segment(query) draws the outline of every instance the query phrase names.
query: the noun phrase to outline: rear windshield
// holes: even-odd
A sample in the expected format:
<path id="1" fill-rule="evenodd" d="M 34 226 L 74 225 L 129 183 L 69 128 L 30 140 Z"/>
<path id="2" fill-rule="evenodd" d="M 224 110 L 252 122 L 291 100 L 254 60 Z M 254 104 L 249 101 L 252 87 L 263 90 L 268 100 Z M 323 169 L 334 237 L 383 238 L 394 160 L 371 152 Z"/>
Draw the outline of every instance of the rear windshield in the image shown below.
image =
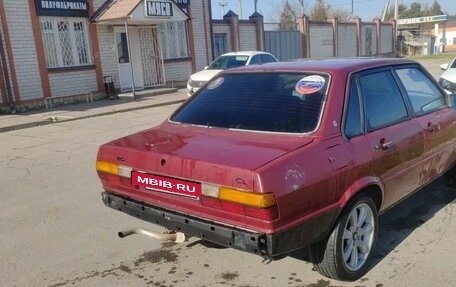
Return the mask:
<path id="1" fill-rule="evenodd" d="M 301 133 L 311 132 L 316 129 L 318 121 L 329 80 L 327 75 L 287 73 L 246 73 L 242 74 L 229 74 L 220 76 L 214 79 L 193 98 L 180 108 L 170 119 L 172 121 L 203 126 L 247 130 L 274 132 Z"/>
<path id="2" fill-rule="evenodd" d="M 250 56 L 242 55 L 233 55 L 229 56 L 221 56 L 214 60 L 214 62 L 210 65 L 208 69 L 213 69 L 220 70 L 237 67 L 244 66 L 245 66 L 249 57 Z"/>

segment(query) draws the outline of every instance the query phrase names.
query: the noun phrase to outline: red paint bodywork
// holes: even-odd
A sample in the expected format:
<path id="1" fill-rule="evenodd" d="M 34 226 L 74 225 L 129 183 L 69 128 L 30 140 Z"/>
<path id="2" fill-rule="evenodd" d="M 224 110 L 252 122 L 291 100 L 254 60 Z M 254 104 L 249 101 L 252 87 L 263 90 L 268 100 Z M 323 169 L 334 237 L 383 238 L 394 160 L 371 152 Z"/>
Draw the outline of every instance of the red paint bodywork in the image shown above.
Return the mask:
<path id="1" fill-rule="evenodd" d="M 157 127 L 116 140 L 101 146 L 98 155 L 98 160 L 114 162 L 147 172 L 212 184 L 244 189 L 259 193 L 275 193 L 279 216 L 272 221 L 253 218 L 202 205 L 199 200 L 136 188 L 130 184 L 130 180 L 111 175 L 99 174 L 105 190 L 160 207 L 225 225 L 261 233 L 271 234 L 287 230 L 332 210 L 341 210 L 354 195 L 370 186 L 378 190 L 380 210 L 387 208 L 429 182 L 453 165 L 456 160 L 456 110 L 450 107 L 420 118 L 412 118 L 384 129 L 348 140 L 341 133 L 348 81 L 353 73 L 375 68 L 399 65 L 419 65 L 413 61 L 393 59 L 334 59 L 330 60 L 310 60 L 245 67 L 231 70 L 224 73 L 242 73 L 272 71 L 309 72 L 322 72 L 330 75 L 330 83 L 318 130 L 309 134 L 292 134 L 255 132 L 193 126 L 166 121 Z M 391 151 L 379 151 L 374 147 L 386 139 L 395 142 L 395 148 Z M 430 121 L 440 128 L 434 132 L 426 132 L 426 127 Z M 160 164 L 164 158 L 166 165 Z M 326 227 L 328 233 L 332 225 Z"/>

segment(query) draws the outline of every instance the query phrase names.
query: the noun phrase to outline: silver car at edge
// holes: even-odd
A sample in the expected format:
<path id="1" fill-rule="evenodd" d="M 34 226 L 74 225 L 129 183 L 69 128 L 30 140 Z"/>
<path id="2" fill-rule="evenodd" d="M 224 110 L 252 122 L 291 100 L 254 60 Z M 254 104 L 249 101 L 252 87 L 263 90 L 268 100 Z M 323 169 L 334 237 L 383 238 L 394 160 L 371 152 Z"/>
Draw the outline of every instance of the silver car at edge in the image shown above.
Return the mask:
<path id="1" fill-rule="evenodd" d="M 456 93 L 456 58 L 455 58 L 449 63 L 447 63 L 440 65 L 441 70 L 445 71 L 444 72 L 440 77 L 439 79 L 439 83 L 444 90 L 449 94 Z"/>
<path id="2" fill-rule="evenodd" d="M 216 58 L 210 65 L 205 67 L 204 70 L 198 72 L 191 75 L 187 83 L 187 92 L 189 97 L 193 95 L 196 91 L 207 83 L 211 79 L 215 76 L 222 71 L 226 69 L 249 65 L 269 63 L 270 62 L 278 62 L 277 58 L 271 54 L 266 52 L 258 51 L 238 51 L 224 54 Z"/>

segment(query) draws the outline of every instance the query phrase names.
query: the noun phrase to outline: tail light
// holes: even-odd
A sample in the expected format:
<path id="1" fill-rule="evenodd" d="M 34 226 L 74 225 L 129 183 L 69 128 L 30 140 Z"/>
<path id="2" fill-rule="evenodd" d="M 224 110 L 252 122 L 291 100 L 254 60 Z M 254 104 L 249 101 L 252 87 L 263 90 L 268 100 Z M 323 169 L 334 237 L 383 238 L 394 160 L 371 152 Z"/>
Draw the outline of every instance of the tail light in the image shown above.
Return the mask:
<path id="1" fill-rule="evenodd" d="M 203 189 L 203 195 L 201 198 L 202 205 L 223 210 L 234 213 L 265 220 L 272 220 L 278 217 L 278 211 L 274 194 L 270 193 L 254 193 L 250 191 L 246 191 L 222 186 L 217 187 L 215 186 L 206 186 Z"/>
<path id="2" fill-rule="evenodd" d="M 255 218 L 266 220 L 272 220 L 278 218 L 278 210 L 275 197 L 273 193 L 255 193 L 251 191 L 232 188 L 224 186 L 220 186 L 203 183 L 202 190 L 202 194 L 200 201 L 203 206 L 224 210 L 228 212 L 239 214 Z M 126 180 L 132 177 L 131 176 L 132 168 L 127 166 L 119 165 L 115 163 L 104 161 L 96 161 L 96 168 L 101 179 L 109 177 L 111 182 Z"/>

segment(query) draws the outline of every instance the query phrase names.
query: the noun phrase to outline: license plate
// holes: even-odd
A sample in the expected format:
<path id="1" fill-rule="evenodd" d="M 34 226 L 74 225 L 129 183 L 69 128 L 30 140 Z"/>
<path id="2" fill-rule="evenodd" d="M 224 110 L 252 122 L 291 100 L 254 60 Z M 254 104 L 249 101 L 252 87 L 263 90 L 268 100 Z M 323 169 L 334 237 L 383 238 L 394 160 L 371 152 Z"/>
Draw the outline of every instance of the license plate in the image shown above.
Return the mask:
<path id="1" fill-rule="evenodd" d="M 201 189 L 202 191 L 201 183 L 168 177 L 145 173 L 142 172 L 132 171 L 131 181 L 133 185 L 140 186 L 144 187 L 144 188 L 153 190 L 185 196 L 198 199 L 201 195 Z"/>

